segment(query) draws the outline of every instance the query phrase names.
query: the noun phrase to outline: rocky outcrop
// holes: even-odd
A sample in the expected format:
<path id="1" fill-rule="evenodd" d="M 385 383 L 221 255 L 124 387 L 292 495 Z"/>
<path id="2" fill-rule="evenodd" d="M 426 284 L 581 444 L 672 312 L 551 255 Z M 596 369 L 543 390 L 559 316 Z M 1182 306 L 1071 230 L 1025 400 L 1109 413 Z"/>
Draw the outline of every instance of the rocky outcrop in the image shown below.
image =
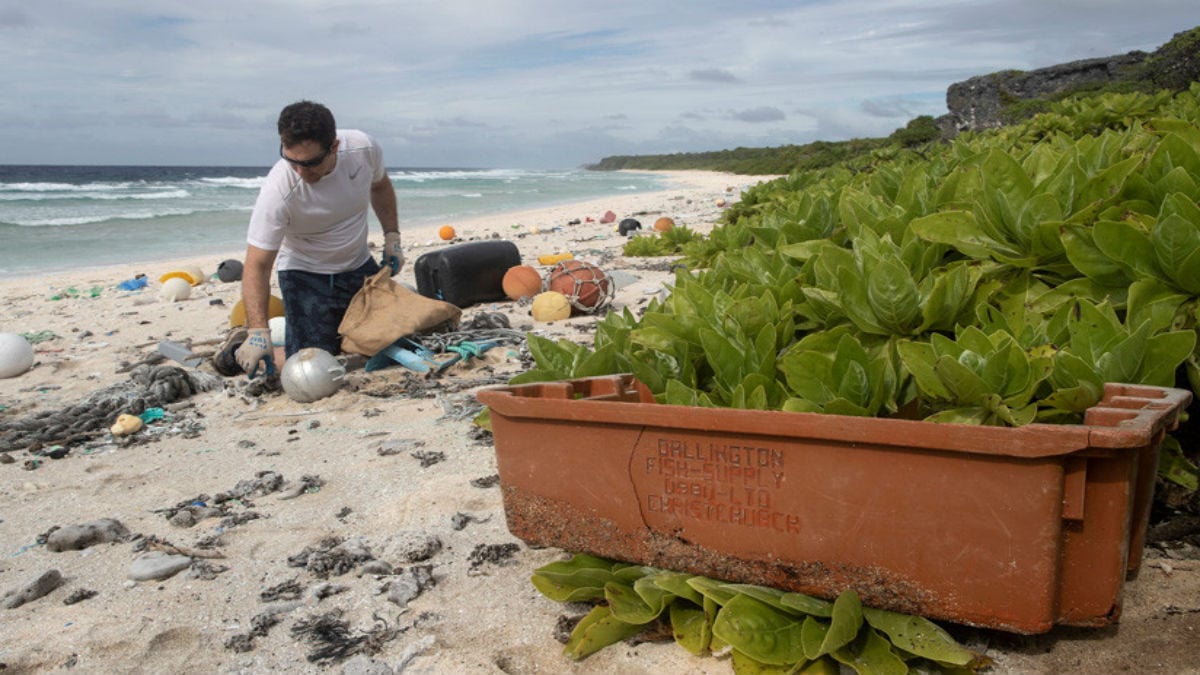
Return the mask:
<path id="1" fill-rule="evenodd" d="M 1094 84 L 1104 84 L 1129 79 L 1131 71 L 1144 64 L 1150 55 L 1145 52 L 1135 51 L 1118 56 L 1081 60 L 1031 71 L 1005 71 L 976 77 L 951 85 L 947 92 L 947 106 L 950 113 L 941 122 L 957 131 L 976 130 L 999 127 L 1006 123 L 1001 114 L 1004 107 L 1020 100 L 1043 98 Z"/>
<path id="2" fill-rule="evenodd" d="M 936 120 L 945 138 L 962 131 L 994 128 L 1015 121 L 1004 114 L 1006 109 L 1018 102 L 1052 97 L 1059 94 L 1123 82 L 1135 82 L 1144 90 L 1162 89 L 1181 90 L 1200 79 L 1200 26 L 1177 34 L 1153 53 L 1134 51 L 1122 55 L 1076 61 L 1031 71 L 1004 71 L 976 77 L 951 85 L 947 92 L 947 114 Z"/>

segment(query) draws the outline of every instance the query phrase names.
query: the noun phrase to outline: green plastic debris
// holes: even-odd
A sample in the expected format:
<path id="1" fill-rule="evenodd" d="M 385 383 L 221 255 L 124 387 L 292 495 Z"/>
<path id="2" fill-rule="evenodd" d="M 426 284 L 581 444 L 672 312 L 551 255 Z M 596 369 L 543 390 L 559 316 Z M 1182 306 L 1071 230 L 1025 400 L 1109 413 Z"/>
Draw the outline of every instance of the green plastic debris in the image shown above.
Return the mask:
<path id="1" fill-rule="evenodd" d="M 34 344 L 59 338 L 59 336 L 51 330 L 42 330 L 23 333 L 20 334 L 31 344 Z"/>
<path id="2" fill-rule="evenodd" d="M 139 415 L 140 419 L 145 423 L 148 423 L 165 418 L 165 412 L 160 406 L 147 409 Z"/>

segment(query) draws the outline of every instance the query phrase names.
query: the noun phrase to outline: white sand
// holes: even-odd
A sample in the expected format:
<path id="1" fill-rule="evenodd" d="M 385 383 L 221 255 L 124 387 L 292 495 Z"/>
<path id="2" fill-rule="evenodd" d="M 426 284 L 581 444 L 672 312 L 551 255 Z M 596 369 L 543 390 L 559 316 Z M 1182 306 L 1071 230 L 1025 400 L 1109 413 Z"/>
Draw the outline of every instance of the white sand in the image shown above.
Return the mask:
<path id="1" fill-rule="evenodd" d="M 476 546 L 519 543 L 506 529 L 499 487 L 473 487 L 470 481 L 497 473 L 491 443 L 476 440 L 470 420 L 452 414 L 472 405 L 481 382 L 504 381 L 524 369 L 514 349 L 497 347 L 467 366 L 456 366 L 435 380 L 422 380 L 400 367 L 369 373 L 352 371 L 342 392 L 306 405 L 281 395 L 247 396 L 245 377 L 224 379 L 224 388 L 198 394 L 171 406 L 169 418 L 123 442 L 98 437 L 59 460 L 42 459 L 36 469 L 25 468 L 32 456 L 22 448 L 9 453 L 16 462 L 0 465 L 0 596 L 54 568 L 66 581 L 51 594 L 14 609 L 0 609 L 0 673 L 341 673 L 344 666 L 309 663 L 311 644 L 289 632 L 299 621 L 337 610 L 357 634 L 384 624 L 399 631 L 373 657 L 399 673 L 732 673 L 728 659 L 694 657 L 672 643 L 612 646 L 578 664 L 564 658 L 554 636 L 557 618 L 574 611 L 542 597 L 528 582 L 534 568 L 560 558 L 562 551 L 521 548 L 507 561 L 471 565 Z M 130 267 L 85 270 L 1 283 L 0 332 L 53 331 L 59 338 L 35 344 L 37 365 L 22 376 L 0 380 L 0 421 L 63 409 L 129 378 L 121 367 L 153 355 L 160 340 L 189 341 L 201 353 L 224 334 L 240 285 L 211 281 L 195 288 L 189 300 L 173 303 L 157 299 L 159 275 L 193 264 L 211 275 L 226 255 Z M 463 240 L 499 236 L 516 242 L 528 264 L 541 254 L 566 251 L 638 277 L 619 291 L 613 306 L 637 310 L 669 277 L 661 264 L 652 272 L 646 259 L 625 259 L 612 225 L 567 222 L 600 217 L 608 209 L 649 226 L 663 215 L 705 234 L 719 215 L 717 199 L 734 199 L 758 178 L 701 172 L 675 172 L 671 189 L 452 223 Z M 1168 624 L 1160 616 L 1165 602 L 1196 604 L 1197 570 L 1182 562 L 1170 572 L 1151 567 L 1127 587 L 1126 630 L 1108 629 L 1098 641 L 1080 632 L 996 654 L 999 669 L 1017 672 L 1088 672 L 1097 652 L 1122 651 L 1136 664 L 1154 664 L 1144 641 Z M 131 562 L 138 556 L 133 542 L 102 544 L 81 551 L 53 552 L 35 542 L 45 531 L 101 518 L 116 518 L 132 532 L 191 549 L 219 534 L 218 558 L 208 562 L 228 569 L 209 581 L 182 572 L 162 581 L 127 581 Z M 388 577 L 354 571 L 321 579 L 287 560 L 331 536 L 361 542 L 375 558 L 405 569 L 413 542 L 436 536 L 443 548 L 427 560 L 436 583 L 403 609 L 388 599 Z M 203 495 L 208 500 L 264 473 L 277 472 L 289 486 L 316 475 L 324 485 L 286 500 L 278 492 L 244 499 L 231 513 L 256 512 L 262 517 L 222 528 L 218 516 L 185 528 L 170 524 L 161 511 Z M 464 323 L 481 312 L 502 312 L 513 324 L 555 338 L 590 341 L 593 316 L 536 324 L 522 303 L 500 302 L 466 309 Z M 294 579 L 303 595 L 247 652 L 227 649 L 229 639 L 250 633 L 253 618 L 287 600 L 264 601 L 259 594 Z M 413 285 L 412 263 L 420 254 L 447 245 L 430 229 L 404 232 L 409 264 L 399 278 Z M 154 281 L 142 292 L 119 292 L 114 286 L 141 271 Z M 319 601 L 312 593 L 323 582 L 347 588 Z M 424 467 L 413 452 L 444 453 L 444 460 Z M 62 600 L 84 588 L 98 594 L 70 606 Z M 51 301 L 69 286 L 84 296 Z M 458 513 L 472 517 L 460 530 L 453 526 Z"/>

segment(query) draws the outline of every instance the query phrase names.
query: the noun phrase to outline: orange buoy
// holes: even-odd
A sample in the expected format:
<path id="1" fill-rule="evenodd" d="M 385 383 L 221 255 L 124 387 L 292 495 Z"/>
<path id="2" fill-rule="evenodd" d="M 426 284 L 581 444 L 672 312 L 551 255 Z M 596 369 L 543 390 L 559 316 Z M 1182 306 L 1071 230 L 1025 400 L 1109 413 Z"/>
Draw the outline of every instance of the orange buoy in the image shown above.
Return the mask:
<path id="1" fill-rule="evenodd" d="M 446 241 L 453 240 L 457 235 L 455 229 L 449 225 L 443 225 L 438 232 L 440 238 Z"/>
<path id="2" fill-rule="evenodd" d="M 674 226 L 674 221 L 668 217 L 659 217 L 654 224 L 654 230 L 660 232 L 664 232 L 673 228 Z"/>
<path id="3" fill-rule="evenodd" d="M 533 297 L 542 291 L 542 278 L 536 269 L 527 265 L 518 265 L 508 269 L 502 279 L 502 288 L 506 296 L 512 300 L 518 300 L 525 297 Z"/>
<path id="4" fill-rule="evenodd" d="M 592 264 L 576 260 L 569 260 L 558 263 L 548 274 L 545 286 L 549 291 L 557 291 L 567 298 L 575 313 L 593 313 L 609 304 L 612 298 L 613 287 L 605 272 Z"/>

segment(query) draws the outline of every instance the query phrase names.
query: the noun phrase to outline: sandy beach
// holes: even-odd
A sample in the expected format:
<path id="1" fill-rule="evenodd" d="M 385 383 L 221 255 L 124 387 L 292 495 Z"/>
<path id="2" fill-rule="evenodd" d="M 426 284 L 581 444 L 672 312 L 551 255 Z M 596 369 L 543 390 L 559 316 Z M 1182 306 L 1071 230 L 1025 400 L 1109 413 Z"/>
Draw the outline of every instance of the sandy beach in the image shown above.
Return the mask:
<path id="1" fill-rule="evenodd" d="M 530 366 L 527 351 L 513 344 L 498 346 L 430 378 L 398 366 L 368 373 L 352 364 L 338 393 L 311 403 L 299 403 L 278 392 L 265 392 L 244 376 L 220 378 L 207 360 L 190 371 L 192 391 L 164 407 L 164 416 L 129 437 L 100 433 L 65 452 L 0 447 L 0 595 L 9 600 L 41 579 L 52 591 L 0 611 L 0 673 L 660 673 L 733 673 L 729 658 L 695 657 L 671 642 L 614 645 L 578 663 L 566 659 L 556 635 L 559 618 L 583 613 L 542 597 L 528 581 L 535 568 L 563 557 L 559 549 L 530 549 L 507 531 L 491 438 L 472 425 L 478 389 L 501 384 Z M 40 334 L 32 370 L 0 382 L 0 422 L 44 414 L 85 417 L 107 396 L 123 396 L 138 363 L 154 361 L 162 340 L 188 345 L 195 355 L 209 356 L 226 332 L 241 286 L 212 278 L 221 260 L 242 258 L 241 250 L 145 265 L 54 271 L 35 278 L 0 282 L 0 332 Z M 721 215 L 718 199 L 733 202 L 760 178 L 705 172 L 670 172 L 670 189 L 450 223 L 460 238 L 445 243 L 434 228 L 403 231 L 408 263 L 398 279 L 415 287 L 412 264 L 421 254 L 464 241 L 500 238 L 516 243 L 525 262 L 544 272 L 537 256 L 565 252 L 621 275 L 612 308 L 637 313 L 671 279 L 669 258 L 625 258 L 614 223 L 599 223 L 606 210 L 649 226 L 661 215 L 706 234 Z M 1104 629 L 1061 629 L 1033 639 L 964 629 L 954 633 L 995 660 L 994 673 L 1199 672 L 1200 566 L 1194 561 L 1166 561 L 1151 550 L 1139 576 L 1127 583 L 1122 621 Z M 502 314 L 514 330 L 588 343 L 597 317 L 583 316 L 550 323 L 534 322 L 527 303 L 501 301 L 465 308 L 461 323 Z M 115 541 L 55 552 L 53 530 L 111 518 Z M 160 298 L 159 276 L 194 265 L 211 277 L 178 303 Z M 146 560 L 181 564 L 176 574 L 133 580 Z M 116 285 L 140 273 L 151 279 L 143 290 L 122 291 Z"/>

